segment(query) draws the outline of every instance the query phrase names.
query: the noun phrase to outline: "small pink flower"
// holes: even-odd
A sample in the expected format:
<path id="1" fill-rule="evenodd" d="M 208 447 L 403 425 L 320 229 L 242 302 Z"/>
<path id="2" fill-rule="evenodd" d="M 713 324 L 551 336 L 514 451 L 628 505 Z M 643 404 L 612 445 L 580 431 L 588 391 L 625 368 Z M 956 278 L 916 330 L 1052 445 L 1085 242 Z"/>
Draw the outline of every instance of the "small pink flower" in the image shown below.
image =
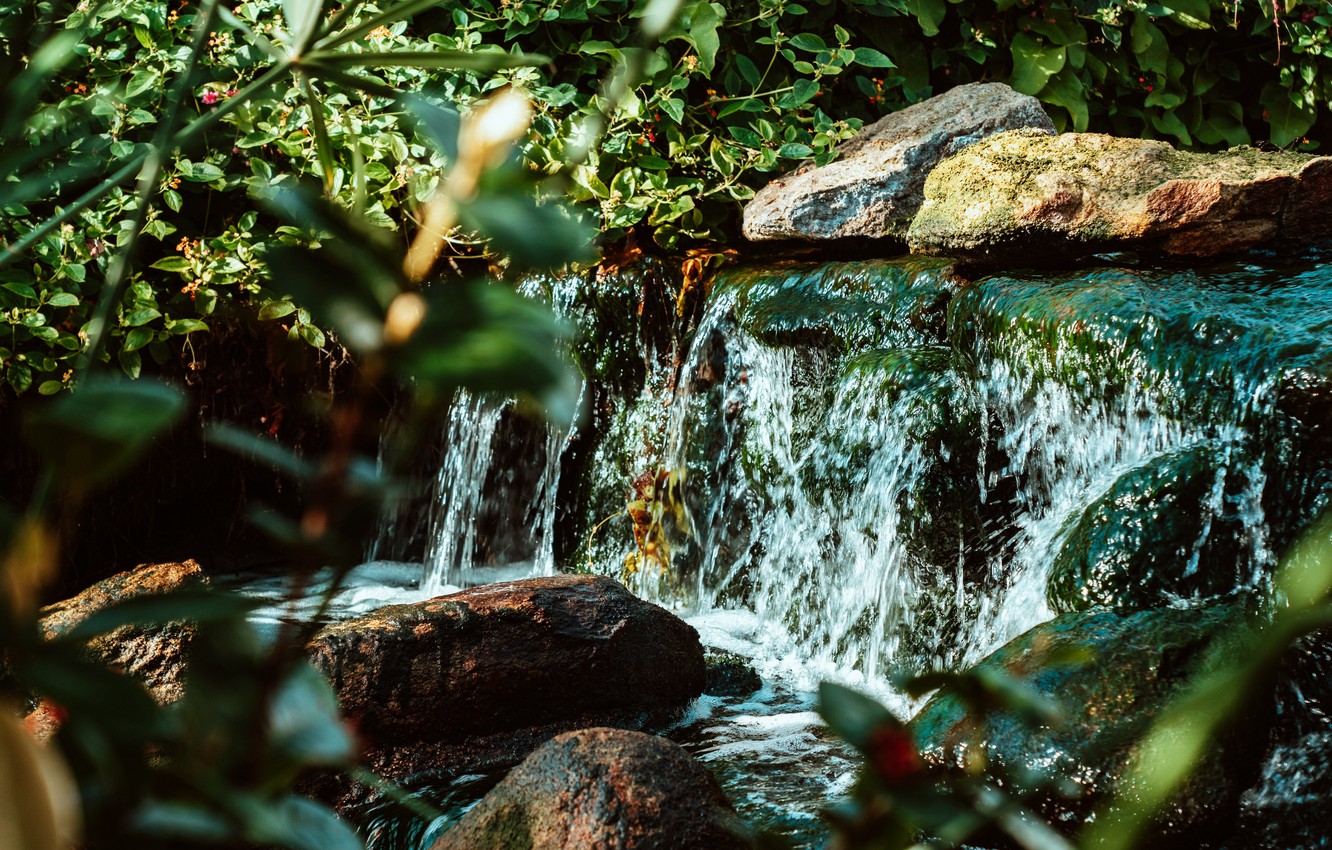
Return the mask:
<path id="1" fill-rule="evenodd" d="M 210 90 L 204 92 L 201 97 L 202 103 L 206 105 L 213 105 L 218 101 L 219 97 L 215 91 Z"/>
<path id="2" fill-rule="evenodd" d="M 226 97 L 233 97 L 237 94 L 237 90 L 233 88 L 226 90 Z"/>

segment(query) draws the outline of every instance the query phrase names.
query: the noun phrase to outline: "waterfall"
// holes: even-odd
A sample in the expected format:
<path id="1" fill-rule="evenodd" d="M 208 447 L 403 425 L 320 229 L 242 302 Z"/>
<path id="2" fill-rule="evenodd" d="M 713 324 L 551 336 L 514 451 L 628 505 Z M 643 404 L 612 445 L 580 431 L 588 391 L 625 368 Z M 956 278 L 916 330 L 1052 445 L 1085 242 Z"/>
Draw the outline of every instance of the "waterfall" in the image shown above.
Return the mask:
<path id="1" fill-rule="evenodd" d="M 772 629 L 764 668 L 873 684 L 900 672 L 966 666 L 1076 600 L 1055 592 L 1136 556 L 1147 579 L 1170 571 L 1186 590 L 1163 600 L 1180 606 L 1263 583 L 1296 520 L 1274 529 L 1267 515 L 1275 497 L 1273 477 L 1301 462 L 1277 407 L 1278 385 L 1304 347 L 1271 347 L 1270 304 L 1250 297 L 1272 283 L 1250 267 L 1229 267 L 1212 276 L 1106 269 L 1070 275 L 960 279 L 944 261 L 907 259 L 741 269 L 721 274 L 689 334 L 649 329 L 642 314 L 662 269 L 529 280 L 523 291 L 546 299 L 581 328 L 573 349 L 584 375 L 581 421 L 572 430 L 538 429 L 518 455 L 529 474 L 517 481 L 504 423 L 511 403 L 461 395 L 450 411 L 431 512 L 425 579 L 431 589 L 518 574 L 588 568 L 618 576 L 647 598 L 690 612 L 745 608 Z M 1298 286 L 1283 296 L 1306 313 L 1311 335 L 1326 318 Z M 1294 495 L 1293 515 L 1307 518 L 1328 489 L 1310 485 Z M 526 538 L 526 546 L 496 542 L 504 533 Z M 647 537 L 657 555 L 636 551 Z"/>

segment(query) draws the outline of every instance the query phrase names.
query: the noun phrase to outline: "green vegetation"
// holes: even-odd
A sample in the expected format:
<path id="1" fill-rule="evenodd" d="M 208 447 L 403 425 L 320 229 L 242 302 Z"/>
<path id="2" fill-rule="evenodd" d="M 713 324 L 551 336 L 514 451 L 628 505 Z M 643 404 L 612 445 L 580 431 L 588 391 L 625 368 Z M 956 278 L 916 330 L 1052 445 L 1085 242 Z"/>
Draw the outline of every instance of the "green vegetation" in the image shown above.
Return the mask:
<path id="1" fill-rule="evenodd" d="M 608 242 L 643 228 L 663 247 L 733 238 L 739 205 L 773 175 L 810 158 L 819 163 L 866 121 L 963 82 L 1000 79 L 1042 99 L 1061 128 L 1166 138 L 1185 146 L 1216 147 L 1262 141 L 1314 150 L 1325 137 L 1332 52 L 1332 9 L 1325 1 L 1273 10 L 1263 4 L 1176 0 L 1162 4 L 959 0 L 689 2 L 655 47 L 635 46 L 642 7 L 631 0 L 417 2 L 389 19 L 368 3 L 297 66 L 272 39 L 284 26 L 284 3 L 253 0 L 223 10 L 194 61 L 188 44 L 197 9 L 189 3 L 134 0 L 51 9 L 60 41 L 31 59 L 55 72 L 49 81 L 12 99 L 7 110 L 40 104 L 27 126 L 28 149 L 7 162 L 0 235 L 9 245 L 0 274 L 0 302 L 11 331 L 0 343 L 1 377 L 14 392 L 55 393 L 68 386 L 85 345 L 90 309 L 120 247 L 141 218 L 144 255 L 115 314 L 107 352 L 128 375 L 179 356 L 183 338 L 244 314 L 280 324 L 294 339 L 325 347 L 327 334 L 267 271 L 263 257 L 275 246 L 302 242 L 302 233 L 263 211 L 256 201 L 271 189 L 305 175 L 319 177 L 329 198 L 406 240 L 421 224 L 422 207 L 451 162 L 405 114 L 397 93 L 429 90 L 462 109 L 509 83 L 531 94 L 537 111 L 522 153 L 547 196 L 567 194 L 599 222 Z M 147 190 L 136 194 L 131 182 L 167 111 L 177 108 L 189 119 Z M 28 63 L 22 32 L 37 8 L 25 0 L 0 2 L 0 38 L 12 69 Z M 475 233 L 496 220 L 481 209 L 449 233 L 449 253 L 466 257 L 485 250 Z M 618 66 L 632 70 L 640 83 L 603 88 L 599 81 Z M 494 76 L 483 70 L 497 64 L 516 65 Z M 198 64 L 174 99 L 190 61 Z M 108 176 L 91 198 L 79 193 Z M 514 61 L 520 50 L 543 58 Z"/>

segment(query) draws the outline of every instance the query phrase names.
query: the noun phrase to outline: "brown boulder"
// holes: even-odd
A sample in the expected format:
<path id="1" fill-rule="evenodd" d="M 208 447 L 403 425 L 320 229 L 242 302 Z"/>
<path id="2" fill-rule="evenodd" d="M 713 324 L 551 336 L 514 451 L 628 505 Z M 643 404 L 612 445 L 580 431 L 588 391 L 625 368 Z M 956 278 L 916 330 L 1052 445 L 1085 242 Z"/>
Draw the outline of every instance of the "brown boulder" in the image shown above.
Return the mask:
<path id="1" fill-rule="evenodd" d="M 1053 125 L 1036 98 L 1017 93 L 1003 83 L 971 83 L 885 116 L 838 147 L 839 159 L 819 167 L 806 167 L 776 179 L 760 190 L 744 209 L 743 232 L 748 240 L 821 239 L 902 237 L 921 203 L 923 186 L 932 168 L 941 160 L 989 135 L 1018 128 L 1033 128 L 1035 132 L 1054 133 Z"/>
<path id="2" fill-rule="evenodd" d="M 123 626 L 88 642 L 88 650 L 109 667 L 120 670 L 142 683 L 155 699 L 164 704 L 176 701 L 183 693 L 188 645 L 193 633 L 192 627 L 183 622 L 148 626 Z M 39 626 L 48 640 L 65 634 L 99 611 L 130 598 L 161 594 L 206 584 L 207 580 L 199 564 L 193 560 L 143 565 L 100 581 L 75 596 L 48 606 L 40 612 Z"/>
<path id="3" fill-rule="evenodd" d="M 1332 219 L 1323 213 L 1332 203 L 1332 158 L 1241 148 L 1214 154 L 1180 152 L 1164 142 L 1087 134 L 1050 135 L 1021 130 L 991 136 L 938 164 L 925 183 L 924 201 L 906 237 L 913 251 L 976 263 L 1029 265 L 1113 250 L 1154 250 L 1170 255 L 1204 257 L 1239 251 L 1277 241 L 1301 243 L 1332 236 Z"/>
<path id="4" fill-rule="evenodd" d="M 700 693 L 706 677 L 702 648 L 695 630 L 666 610 L 635 597 L 616 581 L 602 576 L 563 575 L 482 586 L 424 602 L 387 607 L 360 619 L 327 626 L 309 644 L 311 662 L 330 678 L 344 713 L 356 724 L 369 745 L 367 760 L 373 769 L 393 779 L 512 765 L 559 732 L 596 725 L 636 728 L 663 722 Z M 370 791 L 339 786 L 311 790 L 346 806 L 366 797 Z"/>
<path id="5" fill-rule="evenodd" d="M 651 850 L 725 850 L 750 846 L 740 835 L 743 828 L 714 778 L 679 746 L 653 735 L 596 727 L 558 736 L 532 754 L 433 845 L 430 850 Z"/>

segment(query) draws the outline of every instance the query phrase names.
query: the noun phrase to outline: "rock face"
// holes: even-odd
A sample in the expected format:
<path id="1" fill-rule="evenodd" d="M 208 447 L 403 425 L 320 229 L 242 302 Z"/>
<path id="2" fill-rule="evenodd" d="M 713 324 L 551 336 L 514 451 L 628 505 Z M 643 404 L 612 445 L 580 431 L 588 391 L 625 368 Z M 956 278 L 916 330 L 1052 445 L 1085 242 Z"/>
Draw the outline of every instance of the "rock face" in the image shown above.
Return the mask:
<path id="1" fill-rule="evenodd" d="M 839 147 L 839 159 L 825 166 L 804 168 L 775 180 L 757 193 L 744 210 L 743 235 L 752 240 L 818 239 L 903 237 L 921 202 L 926 177 L 937 163 L 985 137 L 1007 130 L 1032 127 L 1033 132 L 1054 133 L 1053 125 L 1035 98 L 1017 93 L 1002 83 L 971 83 L 882 118 Z"/>
<path id="2" fill-rule="evenodd" d="M 87 649 L 110 667 L 121 670 L 141 682 L 158 701 L 165 704 L 176 701 L 183 693 L 188 645 L 193 633 L 192 628 L 185 622 L 150 626 L 124 626 L 89 642 Z M 96 613 L 118 602 L 138 596 L 162 594 L 208 583 L 201 566 L 192 559 L 183 562 L 143 565 L 98 582 L 74 597 L 52 604 L 42 610 L 39 625 L 47 639 L 63 635 Z"/>
<path id="3" fill-rule="evenodd" d="M 981 740 L 989 765 L 1019 776 L 1024 766 L 1047 769 L 1071 779 L 1082 795 L 1070 798 L 1043 791 L 1030 803 L 1055 825 L 1070 833 L 1080 829 L 1097 805 L 1114 793 L 1143 735 L 1158 714 L 1190 679 L 1205 647 L 1237 619 L 1235 605 L 1190 610 L 1160 609 L 1124 616 L 1110 612 L 1063 615 L 1014 639 L 978 665 L 1003 671 L 1059 703 L 1066 721 L 1053 727 L 1035 726 L 1006 711 L 995 711 L 982 720 L 973 716 L 962 701 L 947 692 L 931 699 L 909 725 L 925 759 L 937 764 L 962 767 L 968 750 Z M 1166 809 L 1158 828 L 1165 834 L 1200 840 L 1212 835 L 1227 836 L 1239 796 L 1256 776 L 1267 737 L 1252 726 L 1214 741 L 1204 761 Z M 1075 648 L 1092 651 L 1093 660 L 1080 666 L 1058 661 L 1059 653 Z"/>
<path id="4" fill-rule="evenodd" d="M 482 586 L 424 602 L 385 608 L 363 618 L 329 626 L 317 634 L 308 649 L 312 661 L 332 682 L 342 708 L 371 746 L 370 765 L 396 780 L 426 771 L 491 768 L 512 764 L 557 733 L 596 724 L 637 728 L 662 719 L 701 693 L 705 678 L 703 650 L 694 629 L 660 607 L 640 600 L 612 579 L 596 576 L 563 575 Z"/>
<path id="5" fill-rule="evenodd" d="M 593 728 L 562 735 L 548 742 L 515 769 L 433 845 L 432 850 L 675 850 L 725 850 L 750 846 L 732 830 L 740 824 L 713 777 L 677 745 L 656 736 L 615 729 Z"/>
<path id="6" fill-rule="evenodd" d="M 925 182 L 924 201 L 906 236 L 912 250 L 980 264 L 1031 265 L 1111 250 L 1153 249 L 1169 255 L 1204 257 L 1242 250 L 1276 241 L 1306 242 L 1332 235 L 1332 220 L 1325 212 L 1332 204 L 1332 158 L 1240 148 L 1213 155 L 1177 151 L 1167 143 L 1094 134 L 1051 135 L 1019 130 L 988 137 L 938 165 Z"/>

